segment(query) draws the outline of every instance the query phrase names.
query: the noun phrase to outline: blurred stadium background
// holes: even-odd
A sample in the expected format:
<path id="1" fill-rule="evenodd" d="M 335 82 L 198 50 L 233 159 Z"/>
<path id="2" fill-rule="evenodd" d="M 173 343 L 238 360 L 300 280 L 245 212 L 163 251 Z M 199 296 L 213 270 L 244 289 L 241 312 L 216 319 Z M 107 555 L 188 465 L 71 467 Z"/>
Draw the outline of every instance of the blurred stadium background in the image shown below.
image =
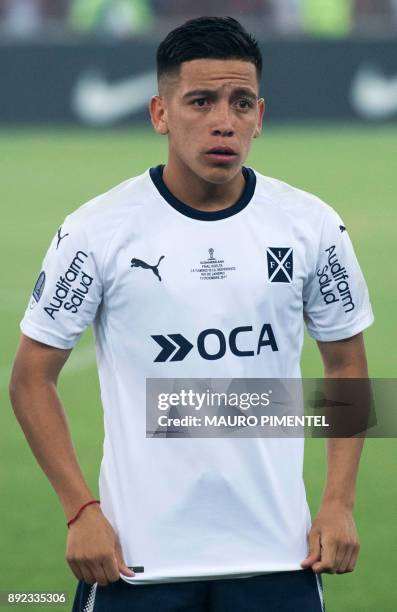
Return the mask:
<path id="1" fill-rule="evenodd" d="M 64 558 L 66 534 L 64 516 L 58 501 L 36 463 L 13 414 L 7 395 L 7 384 L 19 334 L 18 326 L 49 242 L 66 214 L 94 195 L 166 159 L 166 142 L 152 133 L 145 105 L 155 89 L 154 55 L 157 44 L 172 27 L 200 14 L 233 15 L 259 38 L 264 56 L 263 91 L 267 100 L 267 116 L 263 136 L 254 144 L 248 165 L 319 195 L 338 210 L 350 231 L 370 292 L 377 323 L 365 333 L 371 376 L 381 378 L 396 377 L 396 313 L 397 299 L 396 256 L 397 82 L 397 0 L 201 0 L 198 13 L 197 2 L 170 0 L 0 0 L 0 192 L 2 216 L 0 308 L 1 316 L 0 392 L 1 396 L 0 431 L 2 452 L 0 517 L 1 521 L 0 591 L 67 591 L 70 605 L 34 608 L 70 610 L 76 583 Z M 397 609 L 395 571 L 397 554 L 395 511 L 397 499 L 395 487 L 396 453 L 393 439 L 368 439 L 362 459 L 355 512 L 362 545 L 356 572 L 341 576 L 324 576 L 328 612 L 392 612 Z M 95 493 L 102 450 L 102 416 L 91 334 L 88 330 L 72 354 L 59 385 L 81 466 Z M 305 476 L 311 510 L 316 513 L 325 477 L 325 441 L 313 439 L 306 441 Z M 302 365 L 305 376 L 321 376 L 321 363 L 315 344 L 306 336 Z"/>
<path id="2" fill-rule="evenodd" d="M 82 35 L 107 35 L 122 38 L 141 33 L 157 36 L 165 33 L 179 21 L 197 15 L 197 2 L 193 0 L 180 1 L 176 0 L 0 0 L 1 31 L 7 36 L 24 38 L 39 37 L 43 35 L 66 39 Z M 202 15 L 236 15 L 253 31 L 258 35 L 270 34 L 278 36 L 313 34 L 329 34 L 337 36 L 354 35 L 364 35 L 383 36 L 395 33 L 397 28 L 397 0 L 215 0 L 200 0 L 200 10 Z"/>

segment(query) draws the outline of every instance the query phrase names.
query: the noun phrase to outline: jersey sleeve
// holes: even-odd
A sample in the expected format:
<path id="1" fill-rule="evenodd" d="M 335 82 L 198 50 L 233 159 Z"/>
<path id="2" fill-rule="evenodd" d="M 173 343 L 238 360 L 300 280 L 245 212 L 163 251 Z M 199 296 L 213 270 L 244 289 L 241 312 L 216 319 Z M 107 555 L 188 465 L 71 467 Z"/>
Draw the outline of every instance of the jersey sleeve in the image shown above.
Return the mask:
<path id="1" fill-rule="evenodd" d="M 40 272 L 20 326 L 21 331 L 28 337 L 48 345 L 63 349 L 69 349 L 74 346 L 85 329 L 93 322 L 102 299 L 101 271 L 98 259 L 90 243 L 89 237 L 84 227 L 67 217 L 55 235 L 44 258 Z"/>
<path id="2" fill-rule="evenodd" d="M 323 221 L 315 264 L 309 274 L 303 287 L 303 311 L 308 333 L 315 339 L 321 341 L 334 341 L 344 339 L 359 333 L 372 324 L 374 320 L 367 287 L 353 248 L 348 232 L 340 216 L 333 209 L 328 208 Z"/>

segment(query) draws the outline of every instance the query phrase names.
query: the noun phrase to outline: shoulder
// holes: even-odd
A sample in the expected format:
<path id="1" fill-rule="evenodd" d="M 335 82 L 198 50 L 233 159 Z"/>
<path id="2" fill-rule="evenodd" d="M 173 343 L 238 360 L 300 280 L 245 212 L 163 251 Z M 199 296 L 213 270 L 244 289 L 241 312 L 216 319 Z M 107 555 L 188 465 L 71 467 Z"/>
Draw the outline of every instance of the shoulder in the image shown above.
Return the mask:
<path id="1" fill-rule="evenodd" d="M 121 224 L 127 215 L 131 215 L 136 209 L 141 207 L 145 201 L 145 196 L 148 188 L 149 178 L 149 171 L 147 170 L 141 175 L 127 179 L 109 190 L 89 200 L 76 209 L 66 217 L 64 223 L 68 228 L 83 232 L 88 230 L 92 234 L 98 231 L 100 236 L 109 235 Z"/>
<path id="2" fill-rule="evenodd" d="M 316 195 L 280 180 L 275 178 L 266 176 L 254 170 L 257 179 L 256 196 L 259 198 L 263 198 L 276 210 L 285 215 L 292 216 L 296 221 L 316 226 L 318 229 L 318 224 L 324 222 L 327 218 L 332 219 L 339 219 L 338 215 L 332 207 Z"/>

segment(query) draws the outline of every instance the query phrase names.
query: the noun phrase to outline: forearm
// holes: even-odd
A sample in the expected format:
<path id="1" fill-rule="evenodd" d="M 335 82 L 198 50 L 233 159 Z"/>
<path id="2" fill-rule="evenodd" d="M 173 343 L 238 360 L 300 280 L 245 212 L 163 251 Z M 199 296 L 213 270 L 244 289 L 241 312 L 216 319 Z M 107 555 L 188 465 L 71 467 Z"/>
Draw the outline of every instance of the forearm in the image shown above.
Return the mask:
<path id="1" fill-rule="evenodd" d="M 329 438 L 327 441 L 327 476 L 326 483 L 323 495 L 322 503 L 337 502 L 352 510 L 355 501 L 356 483 L 360 458 L 364 442 L 364 438 Z"/>
<path id="2" fill-rule="evenodd" d="M 44 381 L 41 383 L 19 384 L 11 391 L 11 399 L 15 414 L 36 459 L 47 476 L 59 498 L 67 519 L 71 518 L 83 503 L 93 498 L 93 494 L 86 483 L 77 460 L 65 414 L 54 384 Z"/>
<path id="3" fill-rule="evenodd" d="M 350 509 L 354 507 L 357 479 L 360 459 L 365 438 L 346 437 L 342 438 L 327 438 L 327 474 L 322 503 L 337 502 Z M 338 392 L 338 387 L 334 380 L 345 379 L 367 379 L 368 373 L 366 361 L 362 359 L 345 364 L 341 367 L 325 367 L 325 379 L 333 379 L 333 383 L 329 382 L 330 396 Z M 352 382 L 350 393 L 357 389 Z M 359 406 L 364 411 L 368 410 L 366 405 Z M 347 391 L 344 384 L 342 393 Z"/>

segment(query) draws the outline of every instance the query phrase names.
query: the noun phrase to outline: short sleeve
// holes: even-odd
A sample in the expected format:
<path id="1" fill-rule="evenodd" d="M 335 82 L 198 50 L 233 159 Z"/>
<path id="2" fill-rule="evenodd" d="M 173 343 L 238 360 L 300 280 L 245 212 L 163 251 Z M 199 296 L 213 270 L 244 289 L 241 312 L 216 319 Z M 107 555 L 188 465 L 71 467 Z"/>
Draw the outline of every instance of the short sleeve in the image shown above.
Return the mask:
<path id="1" fill-rule="evenodd" d="M 27 336 L 48 345 L 68 350 L 74 346 L 83 332 L 94 321 L 102 296 L 101 268 L 84 227 L 67 217 L 55 235 L 44 258 L 40 272 L 33 290 L 31 298 L 20 325 L 21 331 Z"/>
<path id="2" fill-rule="evenodd" d="M 315 263 L 306 280 L 303 287 L 303 310 L 308 332 L 315 339 L 321 341 L 334 341 L 344 339 L 359 333 L 372 324 L 374 320 L 367 287 L 353 248 L 348 232 L 341 218 L 332 208 L 327 207 L 320 234 L 320 240 Z"/>

